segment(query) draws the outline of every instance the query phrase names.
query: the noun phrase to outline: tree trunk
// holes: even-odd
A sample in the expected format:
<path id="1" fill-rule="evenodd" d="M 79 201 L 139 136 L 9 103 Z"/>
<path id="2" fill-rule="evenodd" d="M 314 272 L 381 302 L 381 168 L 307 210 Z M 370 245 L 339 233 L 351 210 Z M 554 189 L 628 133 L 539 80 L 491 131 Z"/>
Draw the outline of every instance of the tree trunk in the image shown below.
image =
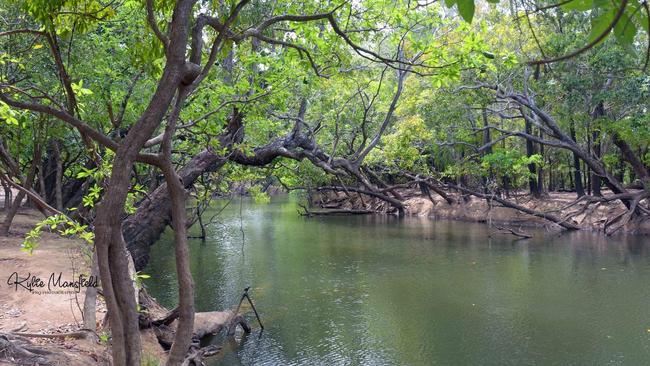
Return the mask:
<path id="1" fill-rule="evenodd" d="M 97 207 L 95 224 L 96 246 L 100 276 L 105 297 L 112 333 L 113 362 L 115 366 L 140 366 L 141 356 L 141 346 L 137 311 L 134 291 L 129 273 L 126 245 L 122 232 L 122 221 L 134 163 L 140 151 L 156 129 L 160 126 L 185 75 L 187 43 L 189 35 L 189 23 L 194 1 L 176 1 L 174 7 L 172 20 L 169 26 L 169 42 L 166 48 L 166 65 L 155 90 L 145 110 L 116 149 L 110 177 L 101 202 Z"/>
<path id="2" fill-rule="evenodd" d="M 537 178 L 537 186 L 541 196 L 545 191 L 544 176 L 544 171 L 542 167 L 543 166 L 539 166 L 537 170 L 538 171 Z M 542 157 L 542 159 L 545 159 L 545 147 L 543 144 L 539 144 L 539 148 L 540 154 Z M 541 129 L 539 129 L 539 137 L 542 138 L 544 137 Z"/>
<path id="3" fill-rule="evenodd" d="M 129 274 L 126 246 L 120 230 L 120 223 L 129 183 L 129 175 L 130 169 L 124 171 L 123 167 L 124 163 L 120 164 L 120 154 L 116 154 L 114 168 L 103 199 L 97 206 L 97 215 L 95 220 L 96 248 L 98 260 L 98 265 L 104 296 L 106 302 L 113 341 L 112 347 L 114 364 L 119 366 L 140 365 L 140 341 L 134 292 Z"/>
<path id="4" fill-rule="evenodd" d="M 596 159 L 601 159 L 601 140 L 600 131 L 597 127 L 592 130 L 592 140 L 593 154 Z M 601 187 L 601 178 L 596 172 L 592 171 L 591 183 L 592 185 L 592 192 L 593 196 L 602 196 Z M 592 114 L 592 118 L 594 122 L 605 115 L 604 105 L 601 100 L 597 105 Z"/>
<path id="5" fill-rule="evenodd" d="M 537 183 L 536 168 L 535 164 L 530 163 L 532 164 L 528 164 L 528 170 L 530 175 L 528 179 L 530 193 L 533 197 L 538 198 L 542 195 L 540 191 Z M 526 155 L 530 158 L 535 152 L 533 141 L 529 139 L 526 139 Z M 528 134 L 532 134 L 532 126 L 530 120 L 527 118 L 525 118 L 525 132 Z"/>
<path id="6" fill-rule="evenodd" d="M 574 175 L 570 173 L 568 174 L 569 186 L 574 188 L 575 189 Z M 573 163 L 570 158 L 567 164 L 567 165 L 567 166 L 571 167 Z"/>
<path id="7" fill-rule="evenodd" d="M 21 205 L 23 200 L 25 197 L 25 193 L 19 191 L 14 200 L 6 214 L 5 219 L 0 227 L 0 236 L 7 236 L 9 233 L 11 225 L 15 216 Z"/>
<path id="8" fill-rule="evenodd" d="M 47 190 L 45 185 L 43 168 L 44 164 L 41 164 L 38 168 L 38 174 L 39 192 L 40 196 L 44 198 L 47 202 L 46 196 L 47 194 Z"/>
<path id="9" fill-rule="evenodd" d="M 585 195 L 584 188 L 582 184 L 582 177 L 580 165 L 580 160 L 576 153 L 572 153 L 573 158 L 574 172 L 574 181 L 575 181 L 574 185 L 577 196 L 581 197 Z M 571 121 L 570 129 L 571 137 L 576 143 L 576 136 L 574 123 L 575 122 Z"/>
<path id="10" fill-rule="evenodd" d="M 4 236 L 8 235 L 14 218 L 20 207 L 22 202 L 26 195 L 23 191 L 19 191 L 14 201 L 7 212 L 5 218 L 4 222 L 0 226 L 0 235 Z M 41 152 L 40 151 L 40 145 L 36 144 L 35 146 L 33 159 L 27 176 L 23 178 L 22 186 L 26 189 L 30 190 L 35 177 L 37 167 Z"/>
<path id="11" fill-rule="evenodd" d="M 4 201 L 3 210 L 8 211 L 11 206 L 13 199 L 13 192 L 11 189 L 10 185 L 4 182 L 2 182 L 2 184 L 4 192 Z"/>
<path id="12" fill-rule="evenodd" d="M 83 313 L 83 320 L 84 328 L 96 331 L 96 308 L 97 288 L 93 286 L 87 286 L 85 292 L 84 304 Z M 91 265 L 91 276 L 96 279 L 99 275 L 98 271 L 97 255 L 95 250 L 93 250 Z"/>
<path id="13" fill-rule="evenodd" d="M 62 181 L 63 169 L 61 156 L 60 149 L 60 144 L 57 139 L 53 144 L 53 156 L 55 163 L 55 208 L 59 210 L 63 210 L 62 187 Z"/>
<path id="14" fill-rule="evenodd" d="M 593 196 L 598 196 L 598 197 L 602 196 L 601 189 L 601 179 L 599 175 L 592 170 L 591 177 L 591 191 Z M 593 154 L 596 158 L 600 159 L 601 155 L 601 145 L 599 136 L 599 132 L 595 130 L 592 132 L 592 136 L 593 144 L 592 143 L 593 150 Z"/>
<path id="15" fill-rule="evenodd" d="M 180 364 L 184 359 L 191 343 L 194 320 L 194 286 L 190 268 L 189 249 L 187 241 L 186 214 L 186 192 L 182 182 L 179 176 L 175 171 L 171 162 L 172 161 L 168 161 L 163 169 L 167 185 L 170 192 L 172 221 L 174 231 L 176 268 L 178 280 L 179 302 L 179 321 L 173 344 L 170 350 L 167 365 L 171 366 Z"/>
<path id="16" fill-rule="evenodd" d="M 548 188 L 549 192 L 551 192 L 555 190 L 554 173 L 553 175 L 552 161 L 549 161 L 549 167 L 548 178 L 549 176 Z"/>
<path id="17" fill-rule="evenodd" d="M 650 184 L 650 173 L 648 170 L 631 148 L 617 133 L 613 133 L 612 137 L 615 145 L 620 149 L 623 159 L 631 165 L 634 172 L 637 178 L 641 180 L 641 182 L 644 187 L 648 187 Z"/>
<path id="18" fill-rule="evenodd" d="M 128 217 L 122 224 L 122 230 L 130 252 L 133 258 L 136 270 L 140 271 L 145 268 L 148 262 L 150 247 L 160 236 L 165 229 L 171 222 L 171 198 L 165 182 L 153 192 L 149 194 L 149 198 L 141 202 L 136 213 Z M 228 160 L 215 154 L 207 149 L 191 159 L 178 173 L 183 184 L 186 189 L 192 186 L 202 173 L 216 171 L 222 167 Z"/>
<path id="19" fill-rule="evenodd" d="M 484 146 L 488 146 L 484 151 L 484 155 L 491 154 L 492 152 L 492 146 L 488 144 L 490 144 L 492 140 L 491 139 L 491 131 L 489 127 L 489 124 L 487 110 L 486 108 L 483 108 L 482 112 L 483 128 L 483 144 Z"/>
<path id="20" fill-rule="evenodd" d="M 483 146 L 487 146 L 480 155 L 483 156 L 491 154 L 493 151 L 491 143 L 492 142 L 491 135 L 491 130 L 489 127 L 489 122 L 488 118 L 487 109 L 483 108 L 482 112 L 483 130 L 483 136 L 482 140 Z M 482 178 L 484 193 L 488 193 L 489 190 L 488 185 L 488 181 L 494 181 L 494 173 L 492 167 L 490 167 L 488 172 L 488 176 Z"/>

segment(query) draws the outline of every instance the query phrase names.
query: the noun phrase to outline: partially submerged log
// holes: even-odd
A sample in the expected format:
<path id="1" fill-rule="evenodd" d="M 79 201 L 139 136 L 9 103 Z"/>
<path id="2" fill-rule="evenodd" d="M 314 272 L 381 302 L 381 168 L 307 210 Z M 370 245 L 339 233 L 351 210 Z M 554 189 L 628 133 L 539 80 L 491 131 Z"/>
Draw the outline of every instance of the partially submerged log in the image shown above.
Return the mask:
<path id="1" fill-rule="evenodd" d="M 224 330 L 228 336 L 234 335 L 238 324 L 245 333 L 251 333 L 251 328 L 245 318 L 240 314 L 236 314 L 232 311 L 213 311 L 211 312 L 200 312 L 195 314 L 192 339 L 194 344 L 199 344 L 201 339 L 208 336 L 214 335 Z M 152 327 L 160 345 L 166 350 L 170 349 L 174 339 L 177 325 L 178 312 L 173 310 L 162 319 L 155 320 L 150 323 Z"/>
<path id="2" fill-rule="evenodd" d="M 200 339 L 206 336 L 218 333 L 225 329 L 228 335 L 234 335 L 237 325 L 241 326 L 245 333 L 250 333 L 251 329 L 250 326 L 241 314 L 236 314 L 232 311 L 214 311 L 212 312 L 203 312 L 195 314 L 195 318 L 193 332 L 194 337 Z"/>
<path id="3" fill-rule="evenodd" d="M 192 346 L 190 349 L 186 358 L 180 366 L 195 366 L 204 365 L 203 359 L 217 354 L 221 349 L 221 347 L 213 345 L 208 346 L 199 348 Z"/>
<path id="4" fill-rule="evenodd" d="M 157 338 L 160 345 L 166 350 L 170 349 L 174 339 L 179 313 L 178 308 L 167 310 L 162 306 L 143 289 L 140 293 L 140 305 L 144 310 L 140 319 L 140 328 L 152 328 Z M 238 325 L 247 333 L 251 333 L 251 327 L 243 316 L 236 311 L 230 310 L 226 311 L 199 312 L 195 314 L 193 330 L 193 336 L 194 344 L 198 345 L 201 339 L 207 336 L 213 335 L 225 330 L 227 335 L 234 335 Z M 206 352 L 202 352 L 198 347 L 193 357 L 198 360 L 201 357 L 207 357 Z"/>

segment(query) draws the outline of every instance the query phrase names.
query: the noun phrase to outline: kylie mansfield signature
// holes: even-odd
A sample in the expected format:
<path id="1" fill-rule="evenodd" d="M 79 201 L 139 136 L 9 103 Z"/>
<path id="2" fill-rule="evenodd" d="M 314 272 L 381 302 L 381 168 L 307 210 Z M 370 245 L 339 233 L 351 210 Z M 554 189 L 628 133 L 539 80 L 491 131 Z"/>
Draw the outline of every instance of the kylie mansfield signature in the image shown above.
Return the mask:
<path id="1" fill-rule="evenodd" d="M 96 276 L 86 276 L 82 274 L 70 281 L 66 280 L 62 278 L 62 273 L 52 273 L 47 280 L 47 282 L 41 278 L 30 273 L 24 278 L 19 277 L 18 273 L 14 272 L 8 278 L 7 283 L 10 287 L 14 287 L 16 291 L 20 288 L 26 289 L 31 292 L 35 290 L 44 290 L 46 287 L 49 292 L 56 288 L 65 289 L 74 289 L 79 293 L 83 287 L 98 287 L 98 280 Z"/>

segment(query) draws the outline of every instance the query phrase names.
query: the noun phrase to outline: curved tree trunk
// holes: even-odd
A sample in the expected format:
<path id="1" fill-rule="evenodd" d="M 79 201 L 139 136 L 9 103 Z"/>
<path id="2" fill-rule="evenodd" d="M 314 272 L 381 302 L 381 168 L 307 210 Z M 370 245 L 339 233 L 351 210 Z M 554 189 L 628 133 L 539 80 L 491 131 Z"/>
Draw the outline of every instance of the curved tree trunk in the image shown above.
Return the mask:
<path id="1" fill-rule="evenodd" d="M 2 184 L 4 192 L 4 201 L 3 210 L 6 210 L 5 211 L 9 209 L 13 200 L 13 193 L 9 184 L 2 182 Z"/>
<path id="2" fill-rule="evenodd" d="M 148 262 L 150 247 L 160 236 L 165 229 L 171 222 L 171 213 L 172 203 L 167 185 L 163 183 L 140 204 L 136 213 L 125 220 L 122 225 L 122 232 L 134 261 L 136 270 L 139 271 L 145 268 Z M 190 160 L 178 173 L 184 187 L 186 189 L 192 186 L 202 173 L 219 170 L 228 160 L 206 150 Z"/>
<path id="3" fill-rule="evenodd" d="M 179 302 L 179 321 L 173 343 L 169 353 L 167 364 L 171 366 L 180 364 L 184 359 L 191 343 L 194 320 L 194 287 L 190 268 L 189 249 L 187 241 L 186 218 L 186 192 L 181 180 L 177 173 L 175 172 L 171 161 L 167 161 L 163 168 L 164 173 L 169 189 L 171 204 L 175 244 L 175 254 L 176 268 L 178 280 Z"/>
<path id="4" fill-rule="evenodd" d="M 18 211 L 26 194 L 21 190 L 16 196 L 14 201 L 7 212 L 4 220 L 0 226 L 0 235 L 4 236 L 8 235 L 14 218 Z M 32 161 L 27 177 L 16 177 L 22 180 L 22 185 L 25 189 L 30 190 L 34 180 L 38 163 L 39 162 L 41 153 L 39 144 L 36 144 Z"/>
<path id="5" fill-rule="evenodd" d="M 575 152 L 572 152 L 574 172 L 574 186 L 576 193 L 579 198 L 585 195 L 584 188 L 582 182 L 582 175 L 580 165 L 580 160 L 578 156 Z M 577 142 L 575 128 L 575 124 L 572 119 L 570 126 L 570 135 L 574 142 Z"/>

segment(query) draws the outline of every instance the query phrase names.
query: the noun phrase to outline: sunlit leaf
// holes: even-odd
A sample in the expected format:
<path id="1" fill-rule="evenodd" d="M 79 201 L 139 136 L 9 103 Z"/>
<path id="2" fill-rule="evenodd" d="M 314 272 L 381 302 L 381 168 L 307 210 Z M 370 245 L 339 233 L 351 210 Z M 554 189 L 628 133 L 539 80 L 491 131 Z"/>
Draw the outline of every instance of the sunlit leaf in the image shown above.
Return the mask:
<path id="1" fill-rule="evenodd" d="M 474 0 L 457 0 L 458 11 L 462 17 L 466 22 L 471 23 L 474 15 L 475 9 L 475 7 Z"/>

